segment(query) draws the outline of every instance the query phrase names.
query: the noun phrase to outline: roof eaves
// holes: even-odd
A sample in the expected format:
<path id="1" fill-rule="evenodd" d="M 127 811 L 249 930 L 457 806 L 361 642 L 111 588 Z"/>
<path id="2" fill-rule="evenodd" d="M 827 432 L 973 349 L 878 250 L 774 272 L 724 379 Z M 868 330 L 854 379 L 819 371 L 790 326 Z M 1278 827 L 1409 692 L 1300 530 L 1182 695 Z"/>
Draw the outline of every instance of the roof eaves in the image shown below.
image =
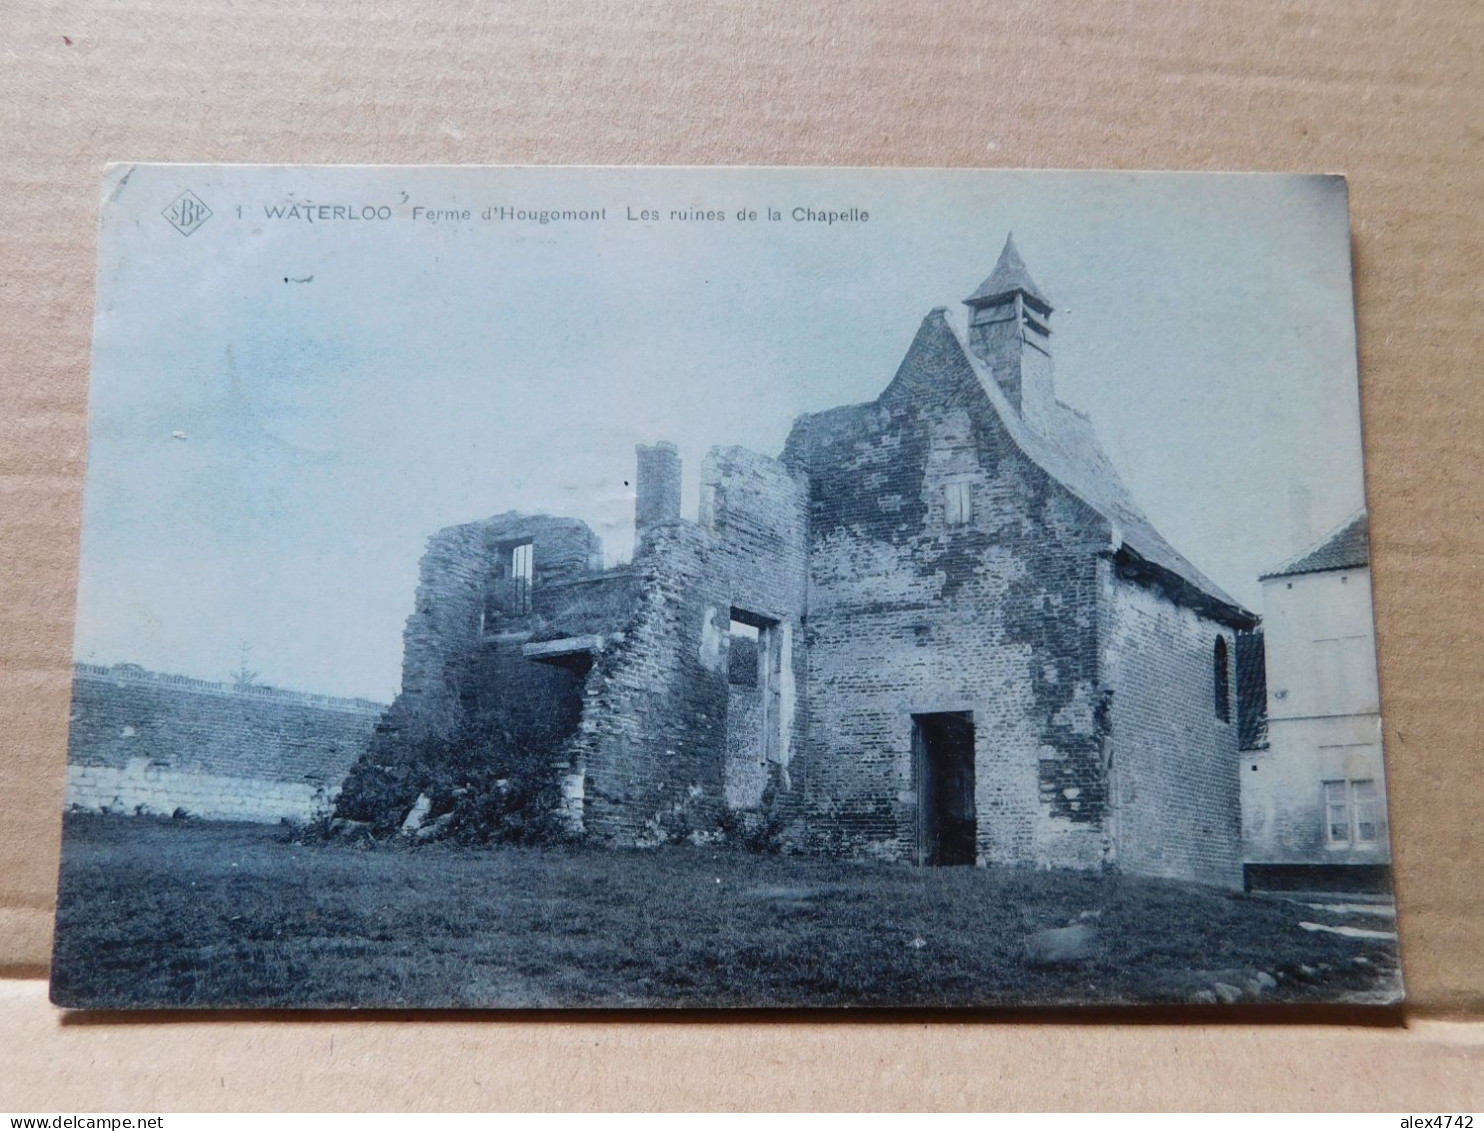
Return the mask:
<path id="1" fill-rule="evenodd" d="M 1167 590 L 1176 603 L 1188 606 L 1210 618 L 1238 630 L 1252 630 L 1260 624 L 1260 617 L 1227 598 L 1216 596 L 1170 568 L 1144 557 L 1125 542 L 1121 542 L 1112 555 L 1120 573 L 1132 580 Z"/>
<path id="2" fill-rule="evenodd" d="M 1075 497 L 1113 525 L 1113 552 L 1126 549 L 1140 560 L 1150 563 L 1202 596 L 1214 608 L 1220 607 L 1231 612 L 1217 618 L 1232 624 L 1248 621 L 1255 625 L 1259 618 L 1244 608 L 1170 546 L 1129 498 L 1122 506 L 1130 513 L 1121 514 L 1106 501 L 1081 488 L 1064 469 L 1060 471 L 1054 464 L 1064 458 L 1056 454 L 1051 440 L 1035 432 L 1009 404 L 994 378 L 968 345 L 965 334 L 955 319 L 944 309 L 943 321 L 957 342 L 964 357 L 978 377 L 981 388 L 1005 426 L 1007 433 L 1022 453 Z M 1131 522 L 1144 530 L 1183 570 L 1155 562 L 1143 548 L 1128 542 L 1124 530 Z M 1105 474 L 1117 475 L 1109 465 Z M 1084 414 L 1076 414 L 1090 427 Z"/>
<path id="3" fill-rule="evenodd" d="M 1259 581 L 1284 577 L 1359 568 L 1369 564 L 1368 512 L 1363 508 L 1353 513 L 1323 536 L 1272 570 L 1259 575 Z M 1341 549 L 1347 540 L 1359 540 L 1365 547 L 1363 552 L 1355 548 Z"/>

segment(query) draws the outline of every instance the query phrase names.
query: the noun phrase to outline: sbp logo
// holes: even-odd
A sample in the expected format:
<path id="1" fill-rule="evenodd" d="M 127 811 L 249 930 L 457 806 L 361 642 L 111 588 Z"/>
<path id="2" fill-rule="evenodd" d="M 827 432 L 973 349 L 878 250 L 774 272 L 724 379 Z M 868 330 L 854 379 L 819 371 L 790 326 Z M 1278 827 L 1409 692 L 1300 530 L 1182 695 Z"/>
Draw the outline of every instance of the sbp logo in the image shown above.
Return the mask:
<path id="1" fill-rule="evenodd" d="M 190 190 L 186 190 L 161 213 L 172 225 L 184 235 L 189 236 L 203 224 L 212 214 L 206 204 Z"/>

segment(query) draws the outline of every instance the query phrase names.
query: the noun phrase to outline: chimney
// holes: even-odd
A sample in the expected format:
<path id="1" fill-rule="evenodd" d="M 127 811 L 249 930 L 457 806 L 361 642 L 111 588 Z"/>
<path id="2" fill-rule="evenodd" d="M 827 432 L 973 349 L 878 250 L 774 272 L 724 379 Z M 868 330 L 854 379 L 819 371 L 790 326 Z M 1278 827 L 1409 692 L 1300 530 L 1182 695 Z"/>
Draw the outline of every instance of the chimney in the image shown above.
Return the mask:
<path id="1" fill-rule="evenodd" d="M 651 445 L 636 445 L 637 465 L 635 518 L 635 545 L 639 545 L 648 530 L 656 525 L 677 521 L 681 518 L 681 460 L 677 447 L 668 441 L 661 441 Z"/>
<path id="2" fill-rule="evenodd" d="M 969 342 L 975 354 L 986 364 L 1012 406 L 1024 417 L 1032 421 L 1054 400 L 1049 323 L 1053 307 L 1031 278 L 1010 235 L 992 273 L 965 302 L 970 312 Z"/>

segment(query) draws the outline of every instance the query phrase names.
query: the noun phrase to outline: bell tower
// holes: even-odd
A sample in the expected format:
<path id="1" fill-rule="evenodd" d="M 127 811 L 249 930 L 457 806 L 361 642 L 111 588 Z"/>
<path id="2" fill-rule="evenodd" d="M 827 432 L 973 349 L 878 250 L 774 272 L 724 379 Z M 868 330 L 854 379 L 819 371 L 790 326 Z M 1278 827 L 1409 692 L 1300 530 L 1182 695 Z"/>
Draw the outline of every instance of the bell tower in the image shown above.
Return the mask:
<path id="1" fill-rule="evenodd" d="M 1018 412 L 1032 422 L 1042 409 L 1049 409 L 1054 399 L 1049 319 L 1054 307 L 1029 275 L 1011 233 L 991 274 L 964 303 L 969 309 L 969 348 L 989 368 L 1000 388 Z"/>

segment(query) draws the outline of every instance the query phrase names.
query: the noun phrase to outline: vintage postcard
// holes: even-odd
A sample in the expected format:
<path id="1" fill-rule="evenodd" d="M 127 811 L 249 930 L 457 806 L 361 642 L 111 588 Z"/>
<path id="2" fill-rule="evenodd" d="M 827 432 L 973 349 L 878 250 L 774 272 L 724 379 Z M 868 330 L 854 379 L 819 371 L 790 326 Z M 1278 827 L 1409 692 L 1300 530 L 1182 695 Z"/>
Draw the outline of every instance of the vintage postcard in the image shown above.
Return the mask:
<path id="1" fill-rule="evenodd" d="M 111 168 L 103 190 L 87 491 L 52 999 L 67 1007 L 911 1007 L 1139 1003 L 1396 1003 L 1400 996 L 1364 493 L 1346 183 L 1342 177 L 914 170 L 263 167 L 142 165 Z"/>

